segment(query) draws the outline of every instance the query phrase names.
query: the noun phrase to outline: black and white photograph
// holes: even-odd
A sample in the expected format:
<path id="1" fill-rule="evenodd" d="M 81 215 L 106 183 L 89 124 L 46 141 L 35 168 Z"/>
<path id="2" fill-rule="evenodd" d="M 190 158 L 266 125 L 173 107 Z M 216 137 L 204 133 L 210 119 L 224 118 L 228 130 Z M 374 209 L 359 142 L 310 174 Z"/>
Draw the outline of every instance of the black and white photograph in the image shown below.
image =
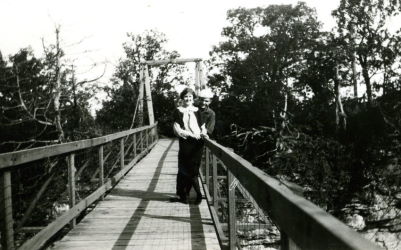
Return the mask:
<path id="1" fill-rule="evenodd" d="M 153 0 L 34 0 L 0 0 L 0 250 L 344 250 L 401 250 L 401 0 Z"/>

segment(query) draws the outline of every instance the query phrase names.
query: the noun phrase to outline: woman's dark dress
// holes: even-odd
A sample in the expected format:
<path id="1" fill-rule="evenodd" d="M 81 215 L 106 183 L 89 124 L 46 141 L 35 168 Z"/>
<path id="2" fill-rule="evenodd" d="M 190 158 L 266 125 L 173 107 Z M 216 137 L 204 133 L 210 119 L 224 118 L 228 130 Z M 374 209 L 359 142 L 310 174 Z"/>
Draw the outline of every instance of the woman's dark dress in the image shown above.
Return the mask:
<path id="1" fill-rule="evenodd" d="M 198 180 L 199 171 L 204 143 L 203 139 L 196 139 L 191 137 L 187 137 L 186 139 L 180 137 L 179 140 L 178 166 L 177 183 L 177 194 L 181 197 L 185 197 L 189 192 L 192 186 L 193 186 L 196 192 L 200 195 L 200 190 Z M 174 113 L 174 122 L 177 122 L 181 128 L 184 128 L 183 119 L 183 113 L 176 109 Z M 199 128 L 201 128 L 201 121 L 200 110 L 194 112 L 195 116 L 196 116 Z"/>

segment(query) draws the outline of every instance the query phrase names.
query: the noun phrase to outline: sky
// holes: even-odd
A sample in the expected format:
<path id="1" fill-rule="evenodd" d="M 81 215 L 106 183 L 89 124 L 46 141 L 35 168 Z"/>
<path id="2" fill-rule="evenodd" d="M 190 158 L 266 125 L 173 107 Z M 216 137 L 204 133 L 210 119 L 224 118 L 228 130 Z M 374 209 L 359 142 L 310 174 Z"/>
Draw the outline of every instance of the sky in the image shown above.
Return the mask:
<path id="1" fill-rule="evenodd" d="M 93 0 L 0 0 L 0 50 L 4 56 L 16 53 L 21 48 L 31 46 L 36 54 L 40 56 L 43 50 L 42 43 L 42 37 L 45 44 L 54 43 L 55 39 L 54 30 L 56 25 L 60 25 L 61 29 L 62 46 L 65 50 L 67 55 L 74 63 L 78 72 L 77 78 L 91 78 L 101 74 L 105 68 L 107 72 L 102 79 L 103 83 L 107 83 L 114 70 L 119 58 L 123 56 L 122 44 L 127 40 L 127 32 L 139 34 L 146 30 L 155 29 L 166 34 L 168 41 L 167 48 L 177 50 L 183 58 L 191 58 L 198 57 L 207 59 L 210 50 L 221 41 L 221 32 L 226 23 L 226 16 L 227 10 L 240 7 L 265 7 L 271 4 L 297 4 L 296 0 L 151 0 L 117 0 L 111 1 Z M 331 29 L 335 22 L 331 15 L 332 10 L 338 7 L 339 0 L 324 1 L 320 0 L 305 0 L 308 6 L 316 8 L 319 20 L 324 24 L 324 29 Z"/>

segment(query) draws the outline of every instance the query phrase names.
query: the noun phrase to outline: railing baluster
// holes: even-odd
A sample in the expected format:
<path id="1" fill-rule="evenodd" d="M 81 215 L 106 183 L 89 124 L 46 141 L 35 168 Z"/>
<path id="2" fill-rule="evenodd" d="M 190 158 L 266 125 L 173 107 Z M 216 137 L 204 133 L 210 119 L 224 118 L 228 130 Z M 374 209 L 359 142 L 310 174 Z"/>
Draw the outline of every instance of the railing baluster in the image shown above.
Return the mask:
<path id="1" fill-rule="evenodd" d="M 281 230 L 280 233 L 280 240 L 281 244 L 280 249 L 285 250 L 301 250 L 301 248 L 296 245 L 294 241 L 290 238 L 288 236 L 285 232 Z"/>
<path id="2" fill-rule="evenodd" d="M 206 147 L 205 150 L 205 183 L 208 189 L 210 190 L 210 164 L 209 160 L 210 162 L 209 155 L 210 157 L 209 151 Z"/>
<path id="3" fill-rule="evenodd" d="M 140 149 L 141 153 L 153 143 L 158 135 L 156 127 L 149 127 L 132 130 L 126 131 L 102 137 L 50 146 L 45 148 L 30 149 L 25 151 L 5 153 L 0 156 L 0 242 L 1 244 L 0 249 L 8 250 L 15 249 L 14 238 L 14 228 L 12 200 L 11 169 L 14 170 L 16 166 L 31 162 L 38 160 L 42 160 L 51 157 L 61 157 L 65 154 L 65 159 L 67 163 L 68 179 L 68 194 L 70 210 L 50 224 L 41 231 L 21 245 L 19 249 L 38 249 L 44 245 L 56 232 L 66 225 L 70 224 L 71 228 L 75 227 L 77 216 L 86 208 L 98 199 L 103 197 L 104 193 L 110 186 L 103 190 L 97 190 L 85 199 L 77 203 L 76 198 L 76 179 L 78 175 L 75 165 L 75 154 L 85 149 L 94 149 L 97 147 L 99 164 L 95 174 L 91 180 L 95 180 L 96 175 L 100 177 L 97 181 L 100 187 L 108 183 L 105 179 L 104 166 L 108 156 L 104 155 L 104 147 L 105 143 L 117 142 L 120 139 L 120 157 L 114 158 L 114 165 L 118 165 L 118 159 L 121 162 L 121 166 L 125 166 L 124 155 L 128 152 L 130 147 L 124 148 L 126 140 L 123 138 L 128 138 L 133 134 L 134 146 L 134 154 L 136 158 Z M 124 169 L 114 176 L 118 181 L 128 170 Z M 155 135 L 149 133 L 155 131 Z"/>
<path id="4" fill-rule="evenodd" d="M 120 141 L 120 168 L 123 169 L 125 164 L 124 161 L 124 138 L 121 138 Z"/>
<path id="5" fill-rule="evenodd" d="M 14 234 L 13 227 L 12 204 L 12 198 L 11 175 L 11 171 L 4 171 L 0 173 L 0 189 L 1 187 L 0 201 L 1 237 L 1 241 L 2 249 L 9 250 L 14 248 Z"/>
<path id="6" fill-rule="evenodd" d="M 142 139 L 142 132 L 140 132 L 142 131 L 138 132 L 138 140 L 137 138 L 138 142 L 138 146 L 137 144 L 138 148 L 138 153 L 141 153 L 142 149 L 142 143 L 141 145 L 142 141 L 141 143 Z"/>
<path id="7" fill-rule="evenodd" d="M 154 128 L 151 128 L 149 132 L 150 138 L 150 143 L 151 145 L 154 141 Z"/>
<path id="8" fill-rule="evenodd" d="M 141 131 L 141 152 L 143 152 L 145 148 L 144 137 L 144 133 L 145 132 Z"/>
<path id="9" fill-rule="evenodd" d="M 134 141 L 133 145 L 134 159 L 137 155 L 137 144 L 136 133 L 134 133 L 133 136 L 133 143 Z"/>
<path id="10" fill-rule="evenodd" d="M 212 156 L 212 180 L 213 198 L 213 205 L 215 210 L 218 211 L 218 197 L 217 193 L 218 189 L 217 170 L 217 160 L 215 155 L 213 153 Z M 210 150 L 208 149 L 207 149 L 208 151 Z"/>
<path id="11" fill-rule="evenodd" d="M 68 162 L 68 183 L 69 197 L 69 201 L 70 209 L 74 206 L 76 202 L 75 197 L 75 170 L 76 172 L 75 165 L 75 155 L 76 154 L 73 153 L 69 154 L 67 162 Z M 77 219 L 73 218 L 70 224 L 72 228 L 74 228 L 76 224 L 76 220 Z"/>
<path id="12" fill-rule="evenodd" d="M 103 186 L 104 184 L 104 146 L 102 145 L 100 145 L 98 150 L 99 166 L 99 186 Z M 102 199 L 104 199 L 104 195 L 102 195 Z"/>
<path id="13" fill-rule="evenodd" d="M 147 129 L 145 130 L 146 140 L 146 150 L 149 146 L 149 130 Z"/>
<path id="14" fill-rule="evenodd" d="M 236 188 L 234 175 L 227 169 L 227 176 L 228 196 L 228 211 L 229 219 L 228 217 L 229 238 L 229 249 L 231 250 L 235 250 L 236 248 L 236 221 L 235 200 L 235 186 Z"/>

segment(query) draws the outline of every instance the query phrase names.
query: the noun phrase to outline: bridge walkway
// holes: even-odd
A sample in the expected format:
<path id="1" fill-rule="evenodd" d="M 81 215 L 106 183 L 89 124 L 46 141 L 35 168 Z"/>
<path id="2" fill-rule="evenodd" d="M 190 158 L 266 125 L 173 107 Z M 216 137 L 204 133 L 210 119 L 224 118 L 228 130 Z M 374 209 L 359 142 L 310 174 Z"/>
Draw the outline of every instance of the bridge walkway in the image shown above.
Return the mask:
<path id="1" fill-rule="evenodd" d="M 96 206 L 93 210 L 82 219 L 79 224 L 60 240 L 54 243 L 51 249 L 111 249 L 115 250 L 122 249 L 221 249 L 206 200 L 203 200 L 199 206 L 168 201 L 175 194 L 175 182 L 177 170 L 178 140 L 161 139 L 147 156 L 142 159 Z"/>

